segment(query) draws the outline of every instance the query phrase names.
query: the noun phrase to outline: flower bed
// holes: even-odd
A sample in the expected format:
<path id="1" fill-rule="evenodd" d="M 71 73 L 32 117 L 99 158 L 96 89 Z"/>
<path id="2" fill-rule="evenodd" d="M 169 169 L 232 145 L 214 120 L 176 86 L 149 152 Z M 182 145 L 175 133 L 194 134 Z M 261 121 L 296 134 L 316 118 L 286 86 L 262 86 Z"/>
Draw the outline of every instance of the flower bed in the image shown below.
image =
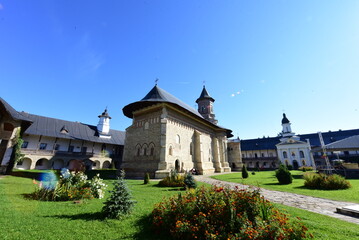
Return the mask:
<path id="1" fill-rule="evenodd" d="M 184 195 L 180 194 L 176 197 L 170 198 L 156 205 L 152 213 L 152 221 L 155 231 L 159 233 L 165 232 L 170 235 L 175 239 L 300 239 L 311 237 L 311 234 L 307 233 L 307 229 L 299 220 L 295 221 L 289 220 L 288 216 L 280 212 L 276 209 L 266 200 L 262 198 L 257 190 L 245 190 L 239 189 L 231 190 L 221 187 L 205 188 L 203 187 L 197 190 L 187 191 Z"/>
<path id="2" fill-rule="evenodd" d="M 91 180 L 87 180 L 87 177 L 84 173 L 80 172 L 77 173 L 71 172 L 67 169 L 62 169 L 59 178 L 52 172 L 43 174 L 42 181 L 38 182 L 34 179 L 33 182 L 36 186 L 36 188 L 34 192 L 30 194 L 30 198 L 37 200 L 52 201 L 60 201 L 79 200 L 84 199 L 103 198 L 104 194 L 104 191 L 107 186 L 99 176 L 99 175 L 94 176 Z"/>

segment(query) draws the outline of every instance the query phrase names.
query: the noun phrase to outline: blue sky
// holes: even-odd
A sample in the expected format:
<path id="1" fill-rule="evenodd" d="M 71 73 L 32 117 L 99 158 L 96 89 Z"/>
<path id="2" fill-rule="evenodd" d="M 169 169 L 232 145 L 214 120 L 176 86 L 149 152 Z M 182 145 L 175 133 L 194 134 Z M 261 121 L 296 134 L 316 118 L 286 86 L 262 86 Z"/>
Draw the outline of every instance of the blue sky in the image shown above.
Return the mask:
<path id="1" fill-rule="evenodd" d="M 281 130 L 282 112 L 286 113 L 292 124 L 292 130 L 299 134 L 331 130 L 359 128 L 359 1 L 208 1 L 169 1 L 165 0 L 157 1 L 28 1 L 0 0 L 0 95 L 17 110 L 40 115 L 96 125 L 98 121 L 97 117 L 107 105 L 111 118 L 111 128 L 125 130 L 132 122 L 122 114 L 122 108 L 129 103 L 139 100 L 154 86 L 156 77 L 160 79 L 158 85 L 193 107 L 202 90 L 203 80 L 212 97 L 216 99 L 214 109 L 220 125 L 233 130 L 234 135 L 244 139 L 278 135 Z"/>

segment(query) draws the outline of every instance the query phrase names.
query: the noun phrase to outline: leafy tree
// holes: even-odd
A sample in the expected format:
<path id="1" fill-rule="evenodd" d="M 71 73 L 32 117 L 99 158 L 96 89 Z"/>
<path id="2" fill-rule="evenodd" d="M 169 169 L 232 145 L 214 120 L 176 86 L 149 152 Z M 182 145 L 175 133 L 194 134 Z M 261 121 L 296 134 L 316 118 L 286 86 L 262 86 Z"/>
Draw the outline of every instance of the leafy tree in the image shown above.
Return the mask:
<path id="1" fill-rule="evenodd" d="M 120 175 L 117 180 L 117 181 L 114 182 L 114 186 L 112 191 L 109 191 L 111 194 L 109 198 L 104 203 L 104 205 L 102 209 L 102 212 L 106 218 L 120 219 L 129 214 L 132 210 L 136 201 L 132 200 L 132 196 L 124 179 L 125 175 L 125 171 L 121 170 Z"/>
<path id="2" fill-rule="evenodd" d="M 14 139 L 12 140 L 13 150 L 6 170 L 6 174 L 11 174 L 12 170 L 17 163 L 22 161 L 24 154 L 21 153 L 21 147 L 23 143 L 23 141 L 20 136 L 21 129 L 19 128 L 18 128 L 15 135 Z"/>
<path id="3" fill-rule="evenodd" d="M 242 170 L 242 178 L 244 179 L 248 178 L 249 175 L 247 169 L 245 165 L 243 163 Z"/>

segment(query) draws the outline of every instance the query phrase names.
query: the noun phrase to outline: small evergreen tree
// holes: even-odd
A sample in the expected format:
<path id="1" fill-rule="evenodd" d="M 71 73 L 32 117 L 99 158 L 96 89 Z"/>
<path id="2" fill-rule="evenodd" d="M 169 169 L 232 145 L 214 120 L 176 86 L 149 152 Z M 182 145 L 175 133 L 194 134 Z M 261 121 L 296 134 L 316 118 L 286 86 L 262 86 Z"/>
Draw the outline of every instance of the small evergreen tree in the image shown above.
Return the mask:
<path id="1" fill-rule="evenodd" d="M 114 182 L 114 187 L 112 191 L 109 191 L 111 194 L 109 198 L 103 203 L 105 204 L 102 209 L 102 212 L 106 218 L 120 219 L 131 212 L 135 202 L 134 200 L 131 200 L 132 196 L 130 192 L 124 179 L 125 175 L 125 171 L 121 170 L 120 175 L 117 180 L 117 181 Z"/>
<path id="2" fill-rule="evenodd" d="M 197 186 L 197 184 L 192 174 L 190 173 L 186 173 L 184 181 L 185 184 L 187 189 L 192 189 L 190 188 L 195 189 Z"/>
<path id="3" fill-rule="evenodd" d="M 244 179 L 248 178 L 249 175 L 247 169 L 245 165 L 243 163 L 242 170 L 242 178 Z"/>
<path id="4" fill-rule="evenodd" d="M 288 184 L 292 183 L 292 176 L 290 172 L 286 166 L 282 164 L 280 164 L 279 169 L 276 170 L 276 176 L 280 184 Z"/>
<path id="5" fill-rule="evenodd" d="M 148 184 L 150 182 L 150 178 L 149 173 L 145 173 L 144 180 L 144 184 Z"/>

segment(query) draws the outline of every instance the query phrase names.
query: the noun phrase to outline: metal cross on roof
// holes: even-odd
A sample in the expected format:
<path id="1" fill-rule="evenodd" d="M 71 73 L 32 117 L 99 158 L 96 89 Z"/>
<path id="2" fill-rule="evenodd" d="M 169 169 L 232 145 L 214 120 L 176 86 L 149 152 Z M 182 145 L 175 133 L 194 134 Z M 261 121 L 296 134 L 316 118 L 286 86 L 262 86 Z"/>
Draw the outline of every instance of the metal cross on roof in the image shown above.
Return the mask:
<path id="1" fill-rule="evenodd" d="M 159 80 L 160 79 L 156 78 L 155 83 L 156 86 L 157 84 Z"/>

